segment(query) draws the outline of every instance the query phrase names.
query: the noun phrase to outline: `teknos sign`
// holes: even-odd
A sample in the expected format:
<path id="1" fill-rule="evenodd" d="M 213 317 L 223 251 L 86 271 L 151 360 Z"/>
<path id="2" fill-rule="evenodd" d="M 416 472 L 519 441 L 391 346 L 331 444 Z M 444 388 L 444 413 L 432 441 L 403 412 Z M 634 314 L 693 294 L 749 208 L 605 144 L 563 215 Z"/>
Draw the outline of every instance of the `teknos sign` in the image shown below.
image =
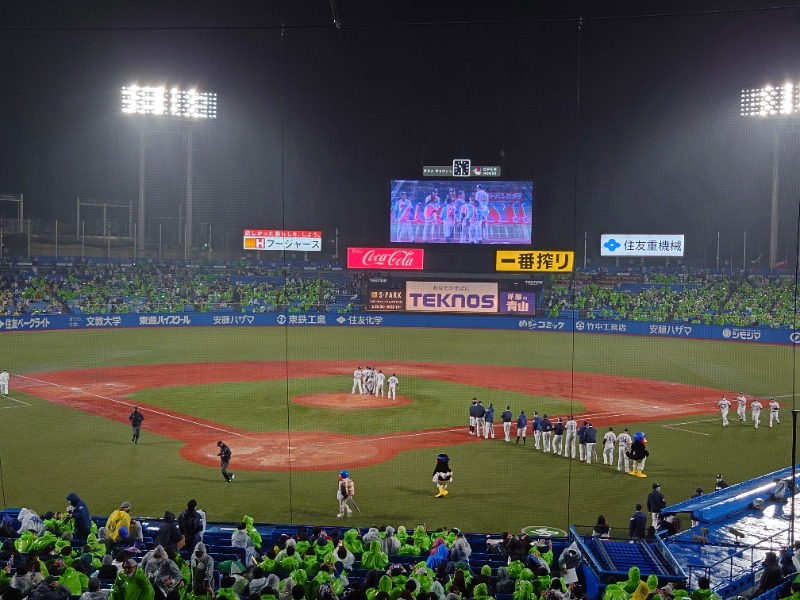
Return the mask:
<path id="1" fill-rule="evenodd" d="M 472 282 L 450 282 L 406 281 L 406 311 L 470 313 L 498 313 L 498 283 Z"/>
<path id="2" fill-rule="evenodd" d="M 423 270 L 424 254 L 424 249 L 367 248 L 350 247 L 348 251 L 348 269 L 393 270 Z"/>

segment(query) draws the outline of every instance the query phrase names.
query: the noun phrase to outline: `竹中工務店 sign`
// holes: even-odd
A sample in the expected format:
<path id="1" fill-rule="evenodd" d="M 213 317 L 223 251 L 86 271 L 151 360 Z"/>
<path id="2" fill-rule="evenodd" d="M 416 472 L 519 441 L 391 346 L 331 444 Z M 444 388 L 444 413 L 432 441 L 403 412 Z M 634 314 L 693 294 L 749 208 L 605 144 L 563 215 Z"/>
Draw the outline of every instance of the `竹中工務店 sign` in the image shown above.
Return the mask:
<path id="1" fill-rule="evenodd" d="M 321 251 L 322 247 L 322 231 L 288 230 L 275 230 L 245 229 L 243 233 L 243 249 L 248 250 L 298 251 L 302 252 Z"/>
<path id="2" fill-rule="evenodd" d="M 530 272 L 572 272 L 574 265 L 574 251 L 526 250 L 512 251 L 506 250 L 496 251 L 496 271 Z"/>

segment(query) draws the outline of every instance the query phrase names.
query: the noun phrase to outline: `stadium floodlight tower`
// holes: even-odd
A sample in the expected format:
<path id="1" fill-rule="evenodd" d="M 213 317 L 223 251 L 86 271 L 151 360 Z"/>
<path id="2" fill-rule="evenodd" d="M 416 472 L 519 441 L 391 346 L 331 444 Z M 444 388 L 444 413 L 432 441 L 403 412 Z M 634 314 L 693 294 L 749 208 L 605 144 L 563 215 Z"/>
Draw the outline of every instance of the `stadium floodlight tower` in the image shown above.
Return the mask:
<path id="1" fill-rule="evenodd" d="M 800 83 L 787 82 L 779 86 L 768 85 L 762 88 L 743 89 L 741 93 L 741 116 L 752 118 L 774 119 L 780 117 L 784 118 L 797 115 L 800 104 Z M 769 250 L 769 269 L 775 268 L 777 261 L 779 174 L 780 152 L 780 129 L 775 133 L 772 174 Z"/>
<path id="2" fill-rule="evenodd" d="M 132 84 L 121 88 L 122 114 L 141 116 L 145 118 L 157 117 L 174 121 L 190 123 L 185 129 L 187 144 L 186 207 L 184 229 L 184 258 L 186 258 L 187 245 L 192 238 L 193 200 L 193 129 L 191 123 L 216 119 L 217 115 L 217 95 L 213 92 L 201 92 L 194 89 L 183 90 L 177 87 L 164 85 L 154 86 L 143 86 Z M 137 228 L 137 247 L 143 249 L 145 236 L 145 156 L 146 138 L 144 126 L 140 129 L 139 152 L 139 184 Z"/>

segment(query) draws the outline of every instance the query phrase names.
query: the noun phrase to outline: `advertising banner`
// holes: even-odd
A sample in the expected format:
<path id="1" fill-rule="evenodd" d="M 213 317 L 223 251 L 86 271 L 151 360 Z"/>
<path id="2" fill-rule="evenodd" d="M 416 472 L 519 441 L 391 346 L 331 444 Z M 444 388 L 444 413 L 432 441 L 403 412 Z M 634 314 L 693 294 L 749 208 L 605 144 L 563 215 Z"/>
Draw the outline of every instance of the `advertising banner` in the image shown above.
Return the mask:
<path id="1" fill-rule="evenodd" d="M 368 248 L 352 247 L 348 248 L 347 265 L 348 269 L 395 270 L 423 270 L 424 260 L 424 250 L 411 248 Z"/>
<path id="2" fill-rule="evenodd" d="M 618 257 L 682 257 L 684 253 L 684 235 L 652 234 L 601 234 L 601 256 Z"/>
<path id="3" fill-rule="evenodd" d="M 322 231 L 253 229 L 244 229 L 243 234 L 243 249 L 250 250 L 297 251 L 303 252 L 322 251 Z"/>
<path id="4" fill-rule="evenodd" d="M 530 272 L 572 272 L 574 265 L 574 251 L 527 250 L 513 251 L 501 250 L 496 252 L 496 271 Z"/>
<path id="5" fill-rule="evenodd" d="M 442 282 L 420 281 L 406 281 L 406 311 L 418 312 L 467 313 L 498 313 L 498 284 L 483 282 Z"/>

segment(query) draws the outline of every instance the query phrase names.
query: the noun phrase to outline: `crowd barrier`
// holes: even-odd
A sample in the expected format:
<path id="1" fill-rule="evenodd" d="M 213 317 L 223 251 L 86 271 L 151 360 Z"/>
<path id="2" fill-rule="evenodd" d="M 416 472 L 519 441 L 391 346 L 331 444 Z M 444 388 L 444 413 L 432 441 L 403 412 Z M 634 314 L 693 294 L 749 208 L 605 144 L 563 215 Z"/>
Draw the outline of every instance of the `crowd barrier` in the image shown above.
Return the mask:
<path id="1" fill-rule="evenodd" d="M 536 318 L 531 316 L 373 313 L 344 314 L 330 313 L 281 313 L 183 312 L 178 313 L 80 314 L 23 316 L 0 317 L 0 333 L 9 332 L 78 329 L 91 329 L 205 326 L 210 327 L 284 326 L 299 327 L 403 327 L 520 330 L 644 336 L 654 338 L 679 338 L 791 345 L 800 343 L 800 332 L 787 329 L 628 321 L 605 321 L 601 320 Z"/>

